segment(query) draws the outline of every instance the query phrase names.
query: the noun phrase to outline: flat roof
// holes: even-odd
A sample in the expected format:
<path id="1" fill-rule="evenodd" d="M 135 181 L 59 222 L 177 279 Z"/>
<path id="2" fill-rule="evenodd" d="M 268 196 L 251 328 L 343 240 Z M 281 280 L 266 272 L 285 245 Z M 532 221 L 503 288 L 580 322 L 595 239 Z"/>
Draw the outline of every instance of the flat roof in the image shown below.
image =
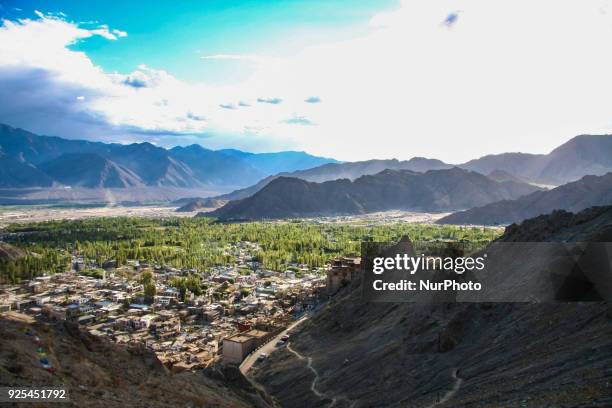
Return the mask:
<path id="1" fill-rule="evenodd" d="M 253 337 L 249 336 L 239 333 L 240 334 L 236 334 L 225 339 L 226 340 L 239 343 L 244 343 L 248 341 L 253 339 Z"/>
<path id="2" fill-rule="evenodd" d="M 246 335 L 259 338 L 259 337 L 263 337 L 269 334 L 268 332 L 260 330 L 253 329 L 245 333 Z"/>

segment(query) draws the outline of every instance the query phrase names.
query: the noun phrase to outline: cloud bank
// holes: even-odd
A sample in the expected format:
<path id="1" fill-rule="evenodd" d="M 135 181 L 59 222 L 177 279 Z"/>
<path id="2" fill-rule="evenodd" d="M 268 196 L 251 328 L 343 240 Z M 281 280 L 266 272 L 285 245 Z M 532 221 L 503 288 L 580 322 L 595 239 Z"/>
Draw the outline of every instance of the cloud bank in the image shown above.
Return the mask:
<path id="1" fill-rule="evenodd" d="M 197 61 L 222 60 L 253 67 L 249 78 L 226 86 L 183 82 L 170 73 L 142 64 L 129 73 L 105 72 L 81 52 L 70 49 L 71 45 L 97 36 L 110 41 L 123 41 L 129 34 L 116 27 L 101 25 L 88 28 L 66 20 L 64 16 L 38 14 L 38 18 L 2 22 L 0 29 L 0 121 L 45 134 L 122 141 L 141 140 L 144 133 L 154 142 L 170 144 L 196 141 L 205 136 L 207 147 L 235 147 L 257 150 L 300 149 L 345 160 L 398 157 L 433 156 L 451 162 L 463 161 L 486 153 L 508 151 L 546 152 L 576 134 L 609 132 L 612 125 L 612 55 L 609 51 L 612 37 L 612 10 L 608 1 L 544 0 L 540 1 L 406 0 L 397 9 L 373 16 L 366 31 L 353 38 L 313 45 L 286 57 L 222 54 L 205 56 Z"/>

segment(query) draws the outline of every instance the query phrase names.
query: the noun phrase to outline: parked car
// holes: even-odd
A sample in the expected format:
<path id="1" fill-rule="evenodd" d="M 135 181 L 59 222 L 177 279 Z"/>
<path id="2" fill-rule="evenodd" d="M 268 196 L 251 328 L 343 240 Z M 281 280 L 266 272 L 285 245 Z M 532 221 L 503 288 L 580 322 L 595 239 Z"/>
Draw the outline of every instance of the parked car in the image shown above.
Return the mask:
<path id="1" fill-rule="evenodd" d="M 258 356 L 258 360 L 261 361 L 265 360 L 268 356 L 267 353 L 262 353 Z"/>
<path id="2" fill-rule="evenodd" d="M 276 344 L 277 348 L 278 347 L 285 345 L 285 341 L 283 340 L 279 340 Z"/>
<path id="3" fill-rule="evenodd" d="M 281 339 L 281 340 L 285 341 L 285 342 L 289 340 L 290 336 L 287 334 L 286 334 L 282 336 Z"/>

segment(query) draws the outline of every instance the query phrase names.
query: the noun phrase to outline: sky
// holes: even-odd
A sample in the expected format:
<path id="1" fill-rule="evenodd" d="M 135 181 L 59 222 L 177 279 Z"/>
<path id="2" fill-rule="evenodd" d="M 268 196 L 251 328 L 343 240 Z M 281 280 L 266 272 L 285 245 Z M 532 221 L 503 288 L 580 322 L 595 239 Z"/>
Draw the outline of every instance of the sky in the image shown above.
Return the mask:
<path id="1" fill-rule="evenodd" d="M 347 161 L 422 156 L 457 164 L 486 154 L 513 151 L 546 153 L 577 134 L 612 133 L 612 1 L 604 0 L 512 0 L 276 0 L 96 1 L 0 0 L 0 122 L 46 135 L 124 143 L 148 141 L 165 147 L 198 143 L 211 149 L 234 148 L 255 152 L 297 150 Z"/>

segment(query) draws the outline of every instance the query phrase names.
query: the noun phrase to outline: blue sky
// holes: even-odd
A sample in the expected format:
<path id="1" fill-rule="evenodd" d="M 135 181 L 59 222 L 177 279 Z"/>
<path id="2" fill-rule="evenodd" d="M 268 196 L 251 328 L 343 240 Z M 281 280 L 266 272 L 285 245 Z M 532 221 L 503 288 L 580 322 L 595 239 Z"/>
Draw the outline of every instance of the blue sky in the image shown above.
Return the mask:
<path id="1" fill-rule="evenodd" d="M 166 1 L 5 1 L 0 2 L 0 122 L 42 134 L 125 143 L 147 141 L 165 146 L 198 143 L 210 148 L 235 148 L 252 151 L 301 150 L 346 161 L 379 158 L 434 157 L 454 164 L 490 153 L 514 151 L 544 153 L 581 133 L 612 133 L 612 107 L 612 0 L 440 0 Z"/>
<path id="2" fill-rule="evenodd" d="M 83 51 L 98 65 L 108 71 L 130 72 L 143 64 L 168 71 L 178 78 L 187 81 L 226 82 L 242 78 L 248 74 L 249 67 L 232 61 L 201 61 L 199 55 L 226 54 L 261 54 L 271 56 L 288 56 L 311 44 L 357 36 L 365 32 L 370 18 L 377 12 L 399 6 L 397 0 L 274 0 L 242 0 L 238 1 L 216 0 L 185 0 L 127 1 L 99 0 L 77 1 L 72 0 L 56 1 L 6 1 L 0 15 L 4 18 L 35 18 L 35 9 L 45 13 L 64 13 L 66 20 L 78 22 L 96 22 L 120 29 L 130 34 L 120 42 L 110 42 L 102 38 L 91 38 L 70 48 Z"/>

